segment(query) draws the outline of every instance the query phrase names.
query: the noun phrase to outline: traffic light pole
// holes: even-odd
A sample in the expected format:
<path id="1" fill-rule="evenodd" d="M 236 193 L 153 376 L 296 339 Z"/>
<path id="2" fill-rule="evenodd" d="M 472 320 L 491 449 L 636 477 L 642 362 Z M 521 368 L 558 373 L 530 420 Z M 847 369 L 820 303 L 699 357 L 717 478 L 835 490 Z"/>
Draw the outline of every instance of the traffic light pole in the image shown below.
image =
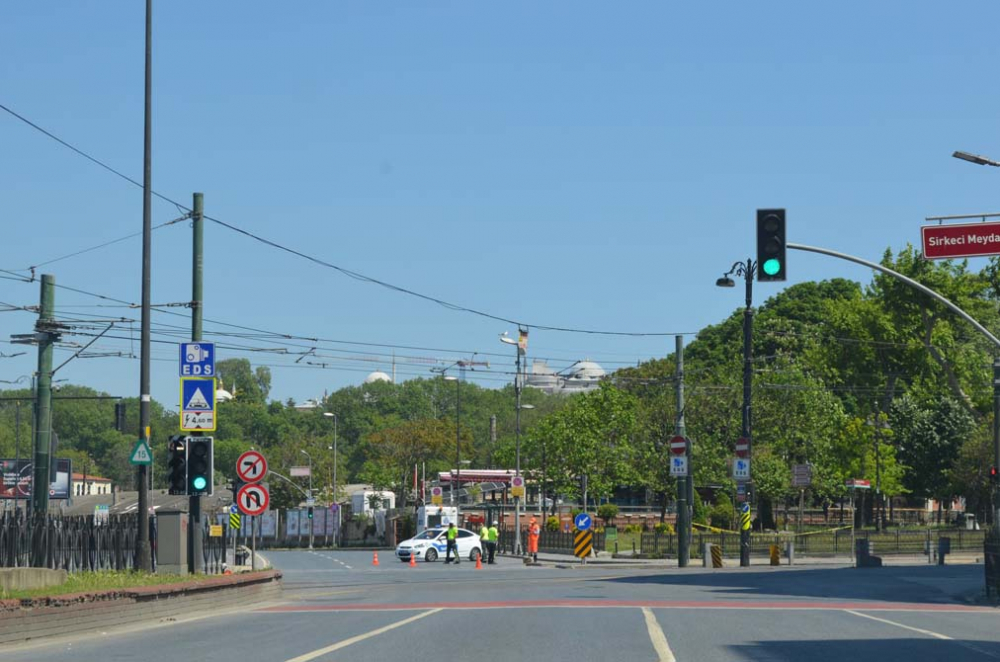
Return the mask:
<path id="1" fill-rule="evenodd" d="M 202 340 L 203 310 L 203 193 L 194 193 L 192 211 L 193 246 L 192 277 L 192 329 L 191 340 L 197 342 Z M 188 564 L 189 572 L 197 574 L 203 572 L 204 561 L 203 552 L 203 527 L 200 495 L 189 496 L 189 507 Z"/>
<path id="2" fill-rule="evenodd" d="M 752 306 L 752 287 L 755 264 L 749 258 L 743 268 L 745 279 L 745 305 L 743 327 L 743 401 L 741 434 L 747 444 L 747 459 L 752 468 L 752 427 L 751 423 L 752 401 L 752 332 L 754 312 Z M 750 557 L 751 539 L 750 530 L 741 525 L 740 536 L 740 567 L 750 567 Z M 747 502 L 752 505 L 753 490 L 748 488 L 747 493 Z M 752 485 L 752 480 L 748 480 L 748 484 Z"/>

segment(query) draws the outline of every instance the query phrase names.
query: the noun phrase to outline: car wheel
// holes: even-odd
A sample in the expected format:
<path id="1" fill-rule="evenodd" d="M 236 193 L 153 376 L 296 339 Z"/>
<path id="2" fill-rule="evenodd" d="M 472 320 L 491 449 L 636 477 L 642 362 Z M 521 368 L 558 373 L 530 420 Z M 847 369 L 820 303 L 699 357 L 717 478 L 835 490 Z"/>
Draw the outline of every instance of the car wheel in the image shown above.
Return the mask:
<path id="1" fill-rule="evenodd" d="M 437 551 L 433 549 L 429 549 L 425 554 L 425 561 L 432 562 L 436 561 L 438 556 Z"/>
<path id="2" fill-rule="evenodd" d="M 481 552 L 479 548 L 473 548 L 469 556 L 469 560 L 474 562 L 478 560 L 481 556 Z"/>

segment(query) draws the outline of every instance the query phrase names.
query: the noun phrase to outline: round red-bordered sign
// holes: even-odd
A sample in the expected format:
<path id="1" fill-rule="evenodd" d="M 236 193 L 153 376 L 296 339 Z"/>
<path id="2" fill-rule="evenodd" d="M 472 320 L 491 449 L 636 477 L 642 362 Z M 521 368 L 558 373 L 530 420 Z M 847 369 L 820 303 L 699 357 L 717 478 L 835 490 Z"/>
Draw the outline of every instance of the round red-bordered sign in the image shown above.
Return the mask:
<path id="1" fill-rule="evenodd" d="M 672 453 L 680 455 L 686 453 L 687 445 L 687 441 L 685 437 L 677 435 L 670 440 L 670 447 Z"/>
<path id="2" fill-rule="evenodd" d="M 236 503 L 240 511 L 249 516 L 258 516 L 262 514 L 267 510 L 269 503 L 269 491 L 262 485 L 254 483 L 245 485 L 237 492 Z"/>
<path id="3" fill-rule="evenodd" d="M 267 475 L 267 462 L 263 455 L 257 451 L 251 450 L 240 455 L 237 461 L 236 469 L 238 477 L 243 481 L 247 483 L 255 483 L 260 481 Z"/>

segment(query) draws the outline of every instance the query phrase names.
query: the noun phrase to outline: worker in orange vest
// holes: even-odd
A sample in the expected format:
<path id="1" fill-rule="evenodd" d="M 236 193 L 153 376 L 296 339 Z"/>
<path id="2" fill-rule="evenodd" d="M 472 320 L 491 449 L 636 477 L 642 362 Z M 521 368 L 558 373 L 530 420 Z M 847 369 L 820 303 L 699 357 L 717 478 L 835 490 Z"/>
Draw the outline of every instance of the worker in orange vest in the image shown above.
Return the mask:
<path id="1" fill-rule="evenodd" d="M 540 528 L 535 518 L 531 516 L 528 529 L 528 554 L 532 556 L 533 561 L 537 563 L 538 548 L 540 533 Z"/>

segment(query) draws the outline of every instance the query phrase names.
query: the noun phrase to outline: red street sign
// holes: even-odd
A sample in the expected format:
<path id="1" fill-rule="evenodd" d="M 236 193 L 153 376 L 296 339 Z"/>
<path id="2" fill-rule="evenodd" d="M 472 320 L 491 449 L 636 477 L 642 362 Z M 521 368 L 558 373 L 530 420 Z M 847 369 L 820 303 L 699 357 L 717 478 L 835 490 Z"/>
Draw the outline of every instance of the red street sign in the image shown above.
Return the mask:
<path id="1" fill-rule="evenodd" d="M 670 441 L 671 452 L 678 455 L 682 455 L 686 452 L 687 444 L 687 440 L 682 436 L 674 436 Z"/>
<path id="2" fill-rule="evenodd" d="M 267 473 L 267 463 L 263 455 L 257 451 L 251 450 L 240 455 L 237 461 L 236 469 L 238 477 L 243 481 L 247 483 L 255 483 L 261 481 Z"/>
<path id="3" fill-rule="evenodd" d="M 262 485 L 254 483 L 244 485 L 237 493 L 236 502 L 239 509 L 245 514 L 249 516 L 258 516 L 262 514 L 267 510 L 269 503 L 269 491 Z"/>
<path id="4" fill-rule="evenodd" d="M 924 258 L 935 259 L 1000 255 L 1000 222 L 984 222 L 980 223 L 921 226 L 921 232 Z"/>
<path id="5" fill-rule="evenodd" d="M 744 458 L 747 456 L 749 449 L 749 442 L 747 438 L 739 438 L 736 443 L 735 448 L 735 452 L 737 457 Z"/>
<path id="6" fill-rule="evenodd" d="M 862 479 L 850 479 L 846 481 L 846 486 L 850 488 L 861 489 L 870 489 L 871 484 L 870 480 Z"/>

